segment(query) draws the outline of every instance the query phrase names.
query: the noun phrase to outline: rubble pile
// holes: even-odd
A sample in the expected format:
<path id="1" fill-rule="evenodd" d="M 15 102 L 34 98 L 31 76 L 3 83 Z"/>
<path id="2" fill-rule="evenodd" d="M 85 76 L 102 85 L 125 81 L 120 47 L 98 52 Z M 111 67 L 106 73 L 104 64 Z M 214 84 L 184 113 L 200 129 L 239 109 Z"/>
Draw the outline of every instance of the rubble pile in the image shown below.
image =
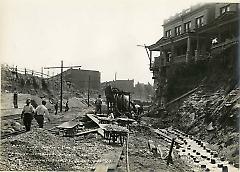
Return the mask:
<path id="1" fill-rule="evenodd" d="M 200 119 L 200 118 L 209 114 L 222 102 L 225 93 L 223 89 L 218 90 L 217 92 L 211 93 L 204 91 L 206 90 L 201 89 L 191 95 L 184 100 L 181 106 L 178 110 L 178 113 L 181 117 L 182 122 L 188 127 L 196 123 L 194 123 L 194 122 Z"/>
<path id="2" fill-rule="evenodd" d="M 234 89 L 227 94 L 222 88 L 213 92 L 207 91 L 203 89 L 196 92 L 183 101 L 183 102 L 177 113 L 181 115 L 181 124 L 185 124 L 181 128 L 190 134 L 195 136 L 201 139 L 206 141 L 212 145 L 212 149 L 214 149 L 219 152 L 219 154 L 234 162 L 238 162 L 239 160 L 238 156 L 239 148 L 238 149 L 239 128 L 238 124 L 239 118 L 239 99 L 240 97 L 239 88 Z"/>
<path id="3" fill-rule="evenodd" d="M 65 171 L 71 170 L 90 171 L 99 160 L 102 154 L 112 148 L 108 145 L 102 144 L 99 139 L 94 136 L 89 139 L 87 138 L 84 139 L 80 137 L 72 138 L 64 138 L 56 136 L 43 129 L 34 129 L 34 130 L 17 136 L 9 139 L 2 140 L 1 146 L 1 150 L 0 170 L 8 171 L 13 170 L 17 171 L 18 170 L 24 171 L 29 170 L 33 171 L 37 170 L 58 171 L 58 170 Z"/>

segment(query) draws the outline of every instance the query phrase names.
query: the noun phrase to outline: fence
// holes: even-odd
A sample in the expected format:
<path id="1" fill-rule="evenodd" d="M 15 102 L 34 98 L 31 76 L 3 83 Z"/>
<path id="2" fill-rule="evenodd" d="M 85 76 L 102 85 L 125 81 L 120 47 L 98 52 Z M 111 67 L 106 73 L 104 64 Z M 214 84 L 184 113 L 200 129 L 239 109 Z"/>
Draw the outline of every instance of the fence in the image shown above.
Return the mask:
<path id="1" fill-rule="evenodd" d="M 18 68 L 17 66 L 15 67 L 11 67 L 6 64 L 1 66 L 8 70 L 17 75 L 18 74 L 22 74 L 26 75 L 29 74 L 33 76 L 36 76 L 44 78 L 49 78 L 50 76 L 49 74 L 45 74 L 42 69 L 42 72 L 40 72 L 33 70 L 25 68 Z"/>

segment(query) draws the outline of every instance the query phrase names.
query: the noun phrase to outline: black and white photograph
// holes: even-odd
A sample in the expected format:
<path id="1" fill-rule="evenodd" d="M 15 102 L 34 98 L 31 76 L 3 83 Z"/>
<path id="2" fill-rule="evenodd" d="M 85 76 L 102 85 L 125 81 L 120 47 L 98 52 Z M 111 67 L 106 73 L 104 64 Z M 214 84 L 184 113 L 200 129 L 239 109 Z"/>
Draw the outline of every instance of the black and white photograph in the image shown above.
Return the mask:
<path id="1" fill-rule="evenodd" d="M 239 44 L 240 20 L 240 5 L 239 1 L 187 0 L 183 1 L 171 0 L 0 0 L 0 29 L 1 95 L 0 104 L 1 110 L 0 171 L 68 171 L 91 172 L 239 172 L 240 83 L 240 48 Z"/>

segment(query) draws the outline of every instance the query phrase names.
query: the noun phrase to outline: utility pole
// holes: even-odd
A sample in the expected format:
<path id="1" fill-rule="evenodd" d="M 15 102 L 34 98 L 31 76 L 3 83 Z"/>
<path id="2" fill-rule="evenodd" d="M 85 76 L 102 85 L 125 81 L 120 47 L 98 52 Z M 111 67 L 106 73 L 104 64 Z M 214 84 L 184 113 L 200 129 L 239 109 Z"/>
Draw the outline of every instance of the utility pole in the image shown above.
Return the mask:
<path id="1" fill-rule="evenodd" d="M 43 67 L 41 67 L 41 78 L 43 78 Z"/>
<path id="2" fill-rule="evenodd" d="M 88 84 L 88 108 L 90 105 L 90 79 L 91 79 L 89 75 Z"/>
<path id="3" fill-rule="evenodd" d="M 152 66 L 151 67 L 152 64 L 152 54 L 151 50 L 149 54 L 149 51 L 147 50 L 149 50 L 147 46 L 145 44 L 143 45 L 136 45 L 139 47 L 144 47 L 145 49 L 150 62 L 150 69 Z"/>
<path id="4" fill-rule="evenodd" d="M 60 78 L 60 112 L 62 112 L 62 108 L 63 94 L 63 68 L 73 68 L 78 67 L 78 68 L 82 66 L 68 66 L 64 67 L 63 65 L 63 61 L 61 61 L 61 66 L 53 67 L 44 67 L 44 69 L 53 69 L 60 68 L 61 69 Z"/>
<path id="5" fill-rule="evenodd" d="M 60 85 L 61 89 L 60 87 L 60 103 L 61 101 L 60 106 L 60 112 L 62 112 L 62 107 L 63 93 L 63 61 L 61 61 L 61 75 L 60 73 L 61 78 L 60 81 L 61 79 L 60 83 L 61 81 Z"/>

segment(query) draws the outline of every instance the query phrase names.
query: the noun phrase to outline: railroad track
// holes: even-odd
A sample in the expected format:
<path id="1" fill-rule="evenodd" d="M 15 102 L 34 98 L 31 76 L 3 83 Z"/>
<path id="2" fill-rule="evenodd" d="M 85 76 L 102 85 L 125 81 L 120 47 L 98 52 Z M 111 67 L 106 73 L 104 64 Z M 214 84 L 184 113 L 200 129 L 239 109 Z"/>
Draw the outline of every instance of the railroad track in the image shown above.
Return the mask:
<path id="1" fill-rule="evenodd" d="M 21 114 L 13 114 L 11 115 L 7 115 L 1 116 L 1 120 L 17 120 L 21 119 Z"/>
<path id="2" fill-rule="evenodd" d="M 207 143 L 201 141 L 190 135 L 188 135 L 178 130 L 174 129 L 169 129 L 165 130 L 165 129 L 161 130 L 159 129 L 157 130 L 153 130 L 159 135 L 160 135 L 163 140 L 170 141 L 170 137 L 175 138 L 179 143 L 173 147 L 175 148 L 175 149 L 180 157 L 184 157 L 182 158 L 187 157 L 187 160 L 197 168 L 208 171 L 208 170 L 213 171 L 219 172 L 226 171 L 236 172 L 238 171 L 238 167 L 229 163 L 229 162 L 225 160 L 225 158 L 219 156 L 217 152 L 207 148 Z"/>
<path id="3" fill-rule="evenodd" d="M 126 141 L 126 171 L 129 172 L 130 172 L 129 159 L 128 152 L 129 152 L 128 148 L 129 142 L 129 133 L 128 133 Z"/>
<path id="4" fill-rule="evenodd" d="M 1 134 L 1 141 L 3 139 L 10 138 L 12 136 L 16 136 L 22 134 L 26 132 L 25 130 L 21 131 L 16 131 L 11 133 Z"/>

